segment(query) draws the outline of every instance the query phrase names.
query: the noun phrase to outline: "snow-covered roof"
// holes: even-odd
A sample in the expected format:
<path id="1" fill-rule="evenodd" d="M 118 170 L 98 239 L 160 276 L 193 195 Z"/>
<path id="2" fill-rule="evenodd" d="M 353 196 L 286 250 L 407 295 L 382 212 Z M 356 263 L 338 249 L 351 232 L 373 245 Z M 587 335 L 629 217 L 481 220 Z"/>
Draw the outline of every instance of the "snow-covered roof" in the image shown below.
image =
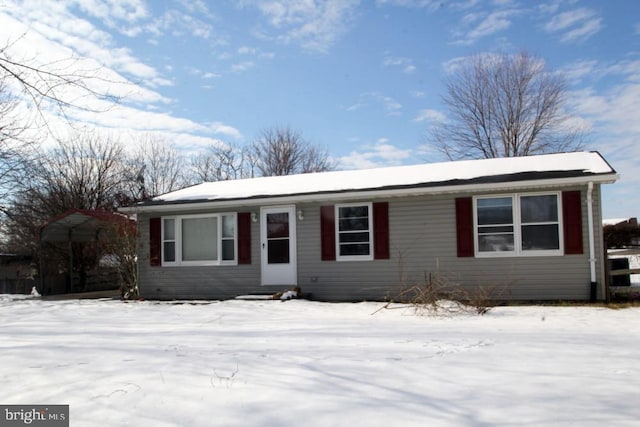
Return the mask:
<path id="1" fill-rule="evenodd" d="M 500 183 L 546 180 L 567 181 L 586 177 L 597 182 L 614 182 L 617 178 L 616 172 L 598 152 L 574 152 L 523 157 L 457 161 L 359 170 L 339 171 L 225 181 L 208 182 L 165 194 L 143 203 L 140 206 L 202 202 L 215 202 L 246 199 L 258 199 L 280 197 L 361 192 L 368 191 L 397 191 L 422 188 L 436 190 L 444 187 L 480 184 L 493 185 Z"/>
<path id="2" fill-rule="evenodd" d="M 603 226 L 616 225 L 623 223 L 627 223 L 635 219 L 633 218 L 635 217 L 629 217 L 627 218 L 615 218 L 603 219 L 602 224 Z"/>

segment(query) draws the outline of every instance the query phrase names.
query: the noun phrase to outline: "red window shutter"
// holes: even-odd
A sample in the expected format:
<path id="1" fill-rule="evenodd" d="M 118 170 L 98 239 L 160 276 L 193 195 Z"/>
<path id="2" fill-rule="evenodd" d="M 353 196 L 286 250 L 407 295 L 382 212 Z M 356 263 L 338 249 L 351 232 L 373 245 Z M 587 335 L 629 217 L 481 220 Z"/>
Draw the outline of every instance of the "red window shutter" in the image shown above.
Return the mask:
<path id="1" fill-rule="evenodd" d="M 155 217 L 157 218 L 149 218 L 149 227 L 150 241 L 149 245 L 150 249 L 150 266 L 161 266 L 161 255 L 162 251 L 161 249 L 162 245 L 161 238 L 161 218 Z"/>
<path id="2" fill-rule="evenodd" d="M 564 191 L 562 194 L 563 218 L 564 244 L 564 250 L 565 254 L 583 254 L 583 233 L 582 220 L 581 197 L 580 191 Z"/>
<path id="3" fill-rule="evenodd" d="M 335 210 L 333 205 L 327 205 L 325 206 L 321 206 L 321 259 L 324 261 L 336 260 L 335 224 Z"/>
<path id="4" fill-rule="evenodd" d="M 389 238 L 389 225 L 388 202 L 377 202 L 372 204 L 373 208 L 374 252 L 374 259 L 390 259 Z"/>
<path id="5" fill-rule="evenodd" d="M 463 198 L 456 198 L 456 224 L 457 246 L 457 257 L 474 257 L 474 241 L 473 218 L 473 203 L 471 197 L 465 197 Z"/>
<path id="6" fill-rule="evenodd" d="M 251 212 L 242 212 L 237 214 L 238 238 L 238 264 L 251 264 Z"/>

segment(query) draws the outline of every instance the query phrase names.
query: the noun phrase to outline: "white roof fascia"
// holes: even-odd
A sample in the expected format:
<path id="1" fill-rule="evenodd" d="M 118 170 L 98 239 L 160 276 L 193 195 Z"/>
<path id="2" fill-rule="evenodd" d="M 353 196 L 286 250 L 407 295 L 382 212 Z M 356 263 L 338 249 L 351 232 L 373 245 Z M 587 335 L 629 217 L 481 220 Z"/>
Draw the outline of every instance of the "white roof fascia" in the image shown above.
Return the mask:
<path id="1" fill-rule="evenodd" d="M 340 192 L 275 196 L 269 196 L 241 199 L 188 201 L 184 203 L 177 202 L 153 205 L 124 207 L 118 210 L 127 213 L 144 213 L 182 211 L 191 211 L 222 208 L 238 206 L 246 207 L 287 204 L 307 202 L 338 201 L 356 199 L 372 199 L 376 198 L 460 193 L 515 190 L 530 188 L 554 188 L 575 185 L 585 185 L 591 182 L 598 184 L 613 183 L 620 178 L 618 174 L 612 173 L 611 174 L 549 179 L 454 185 L 393 189 L 340 191 Z"/>

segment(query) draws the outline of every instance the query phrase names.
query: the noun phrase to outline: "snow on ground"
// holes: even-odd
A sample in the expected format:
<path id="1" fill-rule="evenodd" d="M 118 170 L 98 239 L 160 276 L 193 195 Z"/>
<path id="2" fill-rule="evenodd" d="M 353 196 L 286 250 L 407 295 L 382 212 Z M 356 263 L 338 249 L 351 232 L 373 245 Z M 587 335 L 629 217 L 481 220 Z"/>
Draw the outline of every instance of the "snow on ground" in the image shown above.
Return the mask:
<path id="1" fill-rule="evenodd" d="M 376 311 L 380 303 L 332 304 L 303 301 L 235 301 L 181 304 L 103 300 L 52 301 L 0 295 L 0 404 L 70 404 L 71 426 L 423 426 L 552 425 L 565 426 L 638 425 L 640 418 L 640 307 L 616 310 L 594 307 L 497 307 L 484 316 L 415 316 L 409 308 Z"/>

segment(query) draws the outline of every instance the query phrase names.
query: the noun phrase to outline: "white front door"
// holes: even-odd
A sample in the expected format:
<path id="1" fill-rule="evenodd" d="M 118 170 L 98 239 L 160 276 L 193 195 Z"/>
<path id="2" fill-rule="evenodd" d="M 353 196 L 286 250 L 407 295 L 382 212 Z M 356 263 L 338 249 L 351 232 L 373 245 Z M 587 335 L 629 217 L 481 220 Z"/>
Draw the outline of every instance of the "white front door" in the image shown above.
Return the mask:
<path id="1" fill-rule="evenodd" d="M 295 206 L 282 206 L 278 207 L 261 208 L 261 251 L 262 285 L 276 285 L 291 286 L 297 284 L 296 230 Z"/>

